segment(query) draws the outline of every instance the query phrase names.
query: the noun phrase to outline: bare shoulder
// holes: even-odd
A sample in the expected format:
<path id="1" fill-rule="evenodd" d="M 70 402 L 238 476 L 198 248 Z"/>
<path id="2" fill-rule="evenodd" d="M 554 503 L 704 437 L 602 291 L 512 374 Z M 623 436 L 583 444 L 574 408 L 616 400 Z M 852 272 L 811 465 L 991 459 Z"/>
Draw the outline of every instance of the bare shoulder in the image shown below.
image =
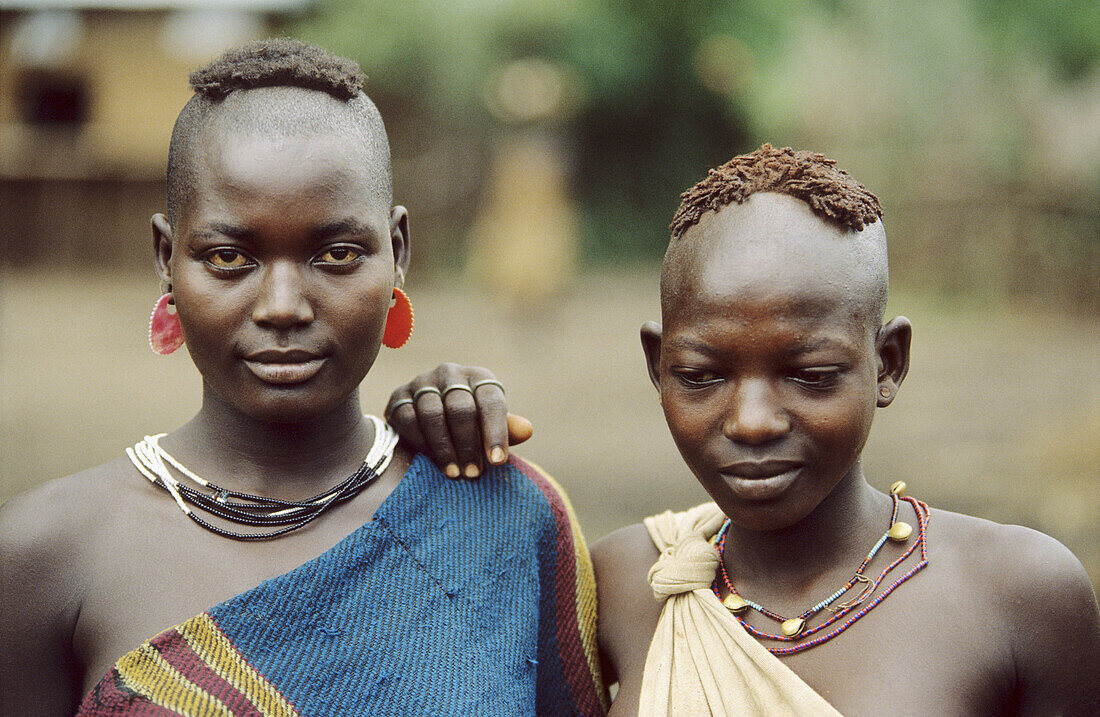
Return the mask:
<path id="1" fill-rule="evenodd" d="M 1052 537 L 1026 527 L 1006 525 L 946 511 L 934 511 L 933 519 L 946 559 L 958 569 L 958 574 L 969 576 L 970 590 L 982 597 L 982 602 L 1005 626 L 1016 674 L 1016 702 L 1019 714 L 1100 715 L 1100 682 L 1094 678 L 1100 673 L 1100 611 L 1089 577 L 1079 560 L 1066 547 Z"/>
<path id="2" fill-rule="evenodd" d="M 990 587 L 988 591 L 1004 609 L 1031 612 L 1038 600 L 1047 610 L 1070 609 L 1076 612 L 1089 603 L 1095 604 L 1095 596 L 1085 569 L 1073 553 L 1057 540 L 1036 530 L 1017 525 L 1007 525 L 944 510 L 935 510 L 933 518 L 938 541 L 949 553 L 948 558 L 976 580 Z"/>
<path id="3" fill-rule="evenodd" d="M 0 681 L 7 685 L 0 700 L 0 713 L 33 715 L 72 713 L 80 695 L 80 669 L 72 641 L 89 581 L 88 557 L 98 544 L 109 537 L 103 517 L 126 507 L 125 464 L 114 462 L 48 483 L 8 500 L 0 508 L 0 603 L 5 607 L 0 613 Z"/>
<path id="4" fill-rule="evenodd" d="M 601 649 L 610 664 L 611 674 L 620 681 L 635 673 L 640 674 L 650 642 L 660 614 L 661 604 L 655 599 L 648 581 L 648 571 L 660 555 L 643 524 L 635 524 L 614 532 L 594 543 L 591 550 L 597 585 L 599 613 L 599 632 Z"/>
<path id="5" fill-rule="evenodd" d="M 38 558 L 48 554 L 58 554 L 59 559 L 68 556 L 76 558 L 91 537 L 106 511 L 121 510 L 128 500 L 129 489 L 133 482 L 133 470 L 124 458 L 62 478 L 56 479 L 10 499 L 0 506 L 0 553 L 5 559 Z"/>

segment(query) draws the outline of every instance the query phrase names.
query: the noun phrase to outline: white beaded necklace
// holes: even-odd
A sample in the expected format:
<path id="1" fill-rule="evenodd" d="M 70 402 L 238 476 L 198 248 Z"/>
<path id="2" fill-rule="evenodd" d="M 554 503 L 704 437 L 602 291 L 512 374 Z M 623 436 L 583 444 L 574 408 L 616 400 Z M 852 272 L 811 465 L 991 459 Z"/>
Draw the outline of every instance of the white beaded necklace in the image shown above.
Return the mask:
<path id="1" fill-rule="evenodd" d="M 126 454 L 137 469 L 152 483 L 170 494 L 182 512 L 205 529 L 223 536 L 240 540 L 261 540 L 274 538 L 301 528 L 335 505 L 349 500 L 359 493 L 385 470 L 393 456 L 399 437 L 388 424 L 373 415 L 366 415 L 374 427 L 374 440 L 363 463 L 357 471 L 337 485 L 322 493 L 302 501 L 287 501 L 225 489 L 194 474 L 160 446 L 159 441 L 165 434 L 147 436 L 131 448 L 126 448 Z M 271 532 L 235 532 L 216 526 L 196 514 L 191 506 L 234 523 L 259 527 L 282 526 Z M 170 467 L 206 491 L 197 490 L 173 477 Z"/>

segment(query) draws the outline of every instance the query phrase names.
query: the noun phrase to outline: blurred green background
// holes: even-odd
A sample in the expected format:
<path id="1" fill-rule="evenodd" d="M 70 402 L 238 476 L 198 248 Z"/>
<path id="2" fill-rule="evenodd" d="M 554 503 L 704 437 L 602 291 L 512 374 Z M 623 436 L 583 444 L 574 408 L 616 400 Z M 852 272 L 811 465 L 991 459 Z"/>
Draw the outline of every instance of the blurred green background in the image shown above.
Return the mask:
<path id="1" fill-rule="evenodd" d="M 899 400 L 878 418 L 867 452 L 867 474 L 880 487 L 905 478 L 912 493 L 942 507 L 1036 527 L 1071 545 L 1100 585 L 1100 286 L 1100 4 L 1089 0 L 746 0 L 703 2 L 537 0 L 168 2 L 0 0 L 0 498 L 114 456 L 146 433 L 172 429 L 197 409 L 200 383 L 185 355 L 158 360 L 143 346 L 145 321 L 159 288 L 151 270 L 148 216 L 163 209 L 163 164 L 172 120 L 188 96 L 184 74 L 230 44 L 275 33 L 298 37 L 359 60 L 391 134 L 397 201 L 409 206 L 414 244 L 410 291 L 417 309 L 417 333 L 408 349 L 385 353 L 362 389 L 366 409 L 379 412 L 392 385 L 445 359 L 489 365 L 507 382 L 512 405 L 536 423 L 537 435 L 523 450 L 564 482 L 591 538 L 661 509 L 687 506 L 705 497 L 675 455 L 642 366 L 636 328 L 657 316 L 657 269 L 679 194 L 714 166 L 765 141 L 823 152 L 876 192 L 885 206 L 894 284 L 892 308 L 915 321 L 914 366 Z"/>

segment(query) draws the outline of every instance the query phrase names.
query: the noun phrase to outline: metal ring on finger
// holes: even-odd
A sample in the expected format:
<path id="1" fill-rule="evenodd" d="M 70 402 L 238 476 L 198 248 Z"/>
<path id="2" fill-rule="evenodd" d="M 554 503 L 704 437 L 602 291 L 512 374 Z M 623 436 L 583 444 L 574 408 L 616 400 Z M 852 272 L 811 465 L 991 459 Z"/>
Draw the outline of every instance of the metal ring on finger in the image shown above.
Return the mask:
<path id="1" fill-rule="evenodd" d="M 406 405 L 414 405 L 414 399 L 407 397 L 397 400 L 388 406 L 384 413 L 384 417 L 387 423 L 395 411 L 400 407 Z"/>
<path id="2" fill-rule="evenodd" d="M 492 385 L 498 387 L 503 394 L 505 391 L 504 386 L 498 381 L 494 379 L 485 379 L 474 383 L 470 388 L 473 393 L 480 387 L 486 385 Z"/>
<path id="3" fill-rule="evenodd" d="M 424 386 L 413 393 L 412 398 L 414 402 L 418 400 L 421 395 L 429 393 L 442 396 L 442 392 L 435 386 Z"/>
<path id="4" fill-rule="evenodd" d="M 463 390 L 473 395 L 473 388 L 465 383 L 456 383 L 446 386 L 442 391 L 442 396 L 446 396 L 450 392 L 454 390 Z"/>

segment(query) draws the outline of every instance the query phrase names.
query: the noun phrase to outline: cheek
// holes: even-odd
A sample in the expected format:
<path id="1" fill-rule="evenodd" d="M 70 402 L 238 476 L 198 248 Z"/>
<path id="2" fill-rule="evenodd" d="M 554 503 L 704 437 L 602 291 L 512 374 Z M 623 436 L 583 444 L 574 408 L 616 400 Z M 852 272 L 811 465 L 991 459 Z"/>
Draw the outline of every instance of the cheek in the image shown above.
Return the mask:
<path id="1" fill-rule="evenodd" d="M 873 400 L 858 400 L 855 399 L 843 402 L 833 402 L 810 415 L 806 417 L 809 430 L 826 449 L 827 453 L 834 455 L 839 461 L 849 461 L 852 456 L 860 453 L 868 437 L 875 408 Z"/>

